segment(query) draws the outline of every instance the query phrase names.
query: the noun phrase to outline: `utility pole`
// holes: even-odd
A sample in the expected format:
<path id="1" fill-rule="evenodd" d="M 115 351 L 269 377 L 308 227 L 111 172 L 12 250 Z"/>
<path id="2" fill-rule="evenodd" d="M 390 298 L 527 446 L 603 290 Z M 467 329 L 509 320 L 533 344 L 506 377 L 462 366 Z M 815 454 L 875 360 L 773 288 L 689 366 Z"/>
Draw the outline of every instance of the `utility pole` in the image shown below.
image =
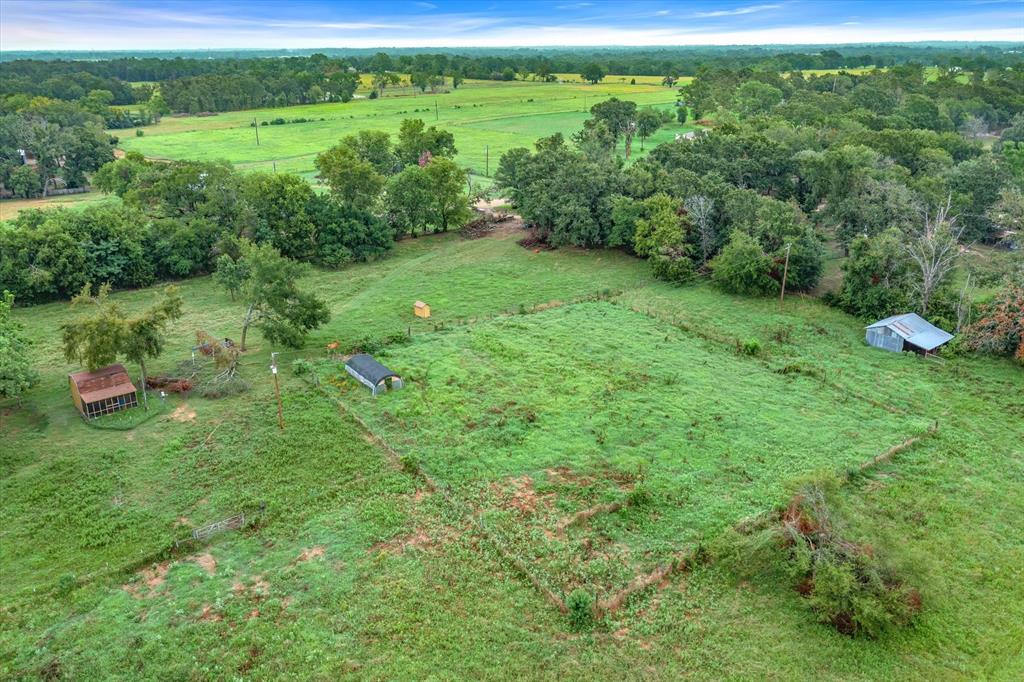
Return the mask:
<path id="1" fill-rule="evenodd" d="M 435 121 L 438 121 L 439 119 L 438 106 L 438 102 L 436 96 L 435 99 Z"/>
<path id="2" fill-rule="evenodd" d="M 485 145 L 485 175 L 490 178 L 489 171 L 489 145 Z"/>
<path id="3" fill-rule="evenodd" d="M 784 299 L 786 283 L 788 274 L 788 263 L 790 254 L 791 244 L 786 244 L 786 252 L 784 270 L 780 295 L 780 309 L 782 308 Z"/>
<path id="4" fill-rule="evenodd" d="M 271 370 L 273 377 L 278 409 L 278 417 L 279 427 L 283 432 L 284 428 L 283 413 L 282 403 L 279 385 L 278 372 L 276 361 L 276 357 L 278 353 L 272 351 L 271 356 L 272 361 Z"/>
<path id="5" fill-rule="evenodd" d="M 260 143 L 258 131 L 259 126 L 256 117 L 255 119 L 255 116 L 253 121 L 256 138 L 256 143 L 258 147 Z"/>

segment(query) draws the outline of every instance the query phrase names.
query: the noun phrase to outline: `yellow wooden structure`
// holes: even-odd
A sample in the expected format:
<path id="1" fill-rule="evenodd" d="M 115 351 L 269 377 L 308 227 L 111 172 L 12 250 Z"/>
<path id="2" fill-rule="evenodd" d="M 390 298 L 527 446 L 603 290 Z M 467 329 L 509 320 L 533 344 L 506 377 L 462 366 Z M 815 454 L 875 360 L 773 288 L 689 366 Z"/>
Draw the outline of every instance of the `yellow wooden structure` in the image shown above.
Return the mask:
<path id="1" fill-rule="evenodd" d="M 418 317 L 425 318 L 429 318 L 431 314 L 430 307 L 429 305 L 422 301 L 416 301 L 414 305 L 414 314 Z"/>

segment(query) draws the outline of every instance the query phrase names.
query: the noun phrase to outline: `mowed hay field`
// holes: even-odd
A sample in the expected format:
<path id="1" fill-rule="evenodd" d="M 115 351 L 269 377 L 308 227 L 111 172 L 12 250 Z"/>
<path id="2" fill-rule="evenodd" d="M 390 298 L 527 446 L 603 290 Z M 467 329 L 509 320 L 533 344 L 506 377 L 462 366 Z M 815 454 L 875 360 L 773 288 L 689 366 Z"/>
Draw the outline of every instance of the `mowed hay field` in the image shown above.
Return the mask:
<path id="1" fill-rule="evenodd" d="M 0 220 L 12 220 L 17 217 L 20 212 L 32 209 L 69 208 L 74 210 L 102 204 L 111 204 L 120 201 L 117 197 L 96 192 L 86 192 L 82 193 L 30 199 L 7 199 L 0 202 Z"/>
<path id="2" fill-rule="evenodd" d="M 3 405 L 0 462 L 0 675 L 5 678 L 502 679 L 1020 679 L 1024 613 L 1024 398 L 1019 367 L 979 357 L 938 363 L 866 348 L 861 323 L 810 299 L 764 300 L 725 296 L 704 285 L 677 288 L 652 281 L 644 263 L 617 252 L 527 251 L 508 233 L 470 241 L 451 235 L 402 241 L 384 261 L 309 274 L 305 284 L 326 298 L 334 317 L 302 350 L 280 356 L 285 431 L 278 431 L 268 345 L 256 334 L 241 370 L 252 391 L 222 399 L 176 398 L 131 430 L 120 422 L 82 423 L 70 402 L 58 326 L 72 314 L 66 303 L 16 310 L 36 344 L 32 356 L 44 379 L 21 406 Z M 577 585 L 607 591 L 748 515 L 784 501 L 807 473 L 841 471 L 938 422 L 938 433 L 842 489 L 838 502 L 848 535 L 883 552 L 898 548 L 924 600 L 918 625 L 873 640 L 851 639 L 815 622 L 802 597 L 779 575 L 739 576 L 717 561 L 697 563 L 633 597 L 591 632 L 577 633 L 507 556 L 520 556 L 532 576 L 560 593 Z M 195 328 L 236 339 L 243 311 L 205 277 L 181 283 L 187 309 L 150 372 L 172 371 L 189 357 Z M 376 354 L 406 375 L 408 388 L 372 399 L 325 355 L 324 343 L 412 334 Z M 196 527 L 266 505 L 253 526 L 174 551 L 172 542 Z M 650 503 L 603 514 L 560 532 L 557 523 L 589 505 L 619 501 L 641 480 L 650 489 Z M 312 359 L 322 383 L 318 389 L 289 369 L 294 358 Z M 114 295 L 132 310 L 156 297 L 156 288 Z M 430 492 L 416 467 L 451 485 L 449 492 Z M 736 340 L 761 340 L 757 357 L 736 352 Z M 412 316 L 416 298 L 433 305 L 429 321 Z"/>
<path id="3" fill-rule="evenodd" d="M 384 130 L 396 136 L 402 119 L 418 118 L 454 133 L 459 164 L 479 175 L 494 174 L 501 154 L 513 147 L 531 147 L 538 138 L 560 132 L 567 137 L 582 127 L 592 105 L 613 96 L 634 101 L 639 105 L 673 109 L 678 90 L 655 84 L 601 83 L 596 85 L 555 83 L 471 81 L 448 93 L 393 96 L 387 89 L 380 99 L 357 99 L 347 103 L 320 104 L 222 113 L 212 116 L 164 117 L 158 125 L 145 127 L 143 137 L 134 137 L 130 131 L 117 131 L 122 149 L 140 152 L 149 157 L 171 159 L 227 160 L 243 168 L 297 172 L 312 178 L 314 156 L 335 144 L 342 136 L 366 129 Z M 694 128 L 672 122 L 645 142 L 645 151 L 674 138 L 674 134 Z M 259 127 L 259 145 L 251 122 L 278 119 L 313 118 L 313 122 Z M 633 144 L 634 157 L 642 156 L 638 139 Z"/>

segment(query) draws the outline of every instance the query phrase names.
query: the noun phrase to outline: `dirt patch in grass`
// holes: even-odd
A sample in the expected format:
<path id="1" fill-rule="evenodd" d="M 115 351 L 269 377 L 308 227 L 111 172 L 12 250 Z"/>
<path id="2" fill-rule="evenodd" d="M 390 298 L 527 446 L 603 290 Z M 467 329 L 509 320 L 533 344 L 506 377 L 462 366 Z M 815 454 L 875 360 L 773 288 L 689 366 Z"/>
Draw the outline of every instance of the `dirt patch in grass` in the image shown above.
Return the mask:
<path id="1" fill-rule="evenodd" d="M 137 574 L 137 579 L 131 582 L 121 585 L 123 589 L 133 596 L 139 599 L 150 598 L 156 595 L 163 584 L 170 567 L 170 561 L 164 561 L 144 569 Z"/>
<path id="2" fill-rule="evenodd" d="M 461 228 L 460 233 L 465 239 L 476 239 L 490 235 L 505 235 L 524 230 L 524 224 L 521 218 L 513 214 L 495 213 L 484 213 Z"/>
<path id="3" fill-rule="evenodd" d="M 294 560 L 293 564 L 305 562 L 315 558 L 324 556 L 325 552 L 325 548 L 321 545 L 317 545 L 311 548 L 303 550 L 298 557 Z"/>
<path id="4" fill-rule="evenodd" d="M 238 672 L 242 674 L 249 673 L 262 653 L 262 649 L 255 645 L 250 648 L 246 659 L 238 668 Z"/>
<path id="5" fill-rule="evenodd" d="M 560 466 L 544 470 L 549 482 L 553 484 L 562 485 L 574 485 L 584 487 L 589 486 L 593 480 L 590 476 L 578 473 L 567 466 Z"/>
<path id="6" fill-rule="evenodd" d="M 196 415 L 196 411 L 190 408 L 186 402 L 180 405 L 171 413 L 170 418 L 176 421 L 184 423 L 195 421 Z"/>
<path id="7" fill-rule="evenodd" d="M 215 610 L 213 606 L 209 604 L 204 604 L 200 613 L 196 621 L 211 622 L 219 622 L 223 620 L 223 615 Z"/>
<path id="8" fill-rule="evenodd" d="M 492 491 L 498 495 L 501 508 L 510 510 L 514 509 L 523 515 L 531 514 L 537 511 L 538 505 L 549 507 L 554 497 L 553 492 L 541 495 L 536 492 L 532 478 L 528 476 L 522 476 L 508 479 L 503 483 L 492 484 Z"/>
<path id="9" fill-rule="evenodd" d="M 257 600 L 269 597 L 270 585 L 261 574 L 249 577 L 249 586 L 243 581 L 235 581 L 232 585 L 232 592 L 237 596 L 242 596 L 247 594 Z"/>
<path id="10" fill-rule="evenodd" d="M 209 575 L 215 575 L 217 563 L 213 556 L 209 552 L 190 556 L 186 560 L 195 563 Z"/>
<path id="11" fill-rule="evenodd" d="M 264 579 L 262 575 L 258 575 L 253 577 L 250 590 L 255 594 L 262 597 L 269 595 L 270 586 L 268 582 Z"/>
<path id="12" fill-rule="evenodd" d="M 548 302 L 537 304 L 533 309 L 534 312 L 540 312 L 546 310 L 555 308 L 559 308 L 565 305 L 564 301 L 557 300 L 553 300 Z"/>
<path id="13" fill-rule="evenodd" d="M 408 549 L 427 549 L 434 546 L 437 542 L 422 528 L 418 528 L 411 533 L 393 538 L 390 540 L 376 543 L 370 547 L 369 552 L 372 554 L 397 554 L 403 552 Z"/>

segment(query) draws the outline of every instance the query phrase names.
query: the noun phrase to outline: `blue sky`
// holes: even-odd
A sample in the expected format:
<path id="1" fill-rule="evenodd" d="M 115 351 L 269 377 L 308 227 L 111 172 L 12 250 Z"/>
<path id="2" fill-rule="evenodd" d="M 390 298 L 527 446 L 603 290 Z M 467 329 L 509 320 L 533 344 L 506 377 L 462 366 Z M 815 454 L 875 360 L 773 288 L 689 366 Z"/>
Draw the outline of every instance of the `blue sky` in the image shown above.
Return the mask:
<path id="1" fill-rule="evenodd" d="M 0 50 L 261 48 L 511 46 L 791 44 L 952 40 L 1024 41 L 1024 0 L 783 0 L 607 1 L 571 2 L 566 0 L 501 2 L 449 0 L 374 2 L 318 0 L 148 0 L 0 0 Z"/>

